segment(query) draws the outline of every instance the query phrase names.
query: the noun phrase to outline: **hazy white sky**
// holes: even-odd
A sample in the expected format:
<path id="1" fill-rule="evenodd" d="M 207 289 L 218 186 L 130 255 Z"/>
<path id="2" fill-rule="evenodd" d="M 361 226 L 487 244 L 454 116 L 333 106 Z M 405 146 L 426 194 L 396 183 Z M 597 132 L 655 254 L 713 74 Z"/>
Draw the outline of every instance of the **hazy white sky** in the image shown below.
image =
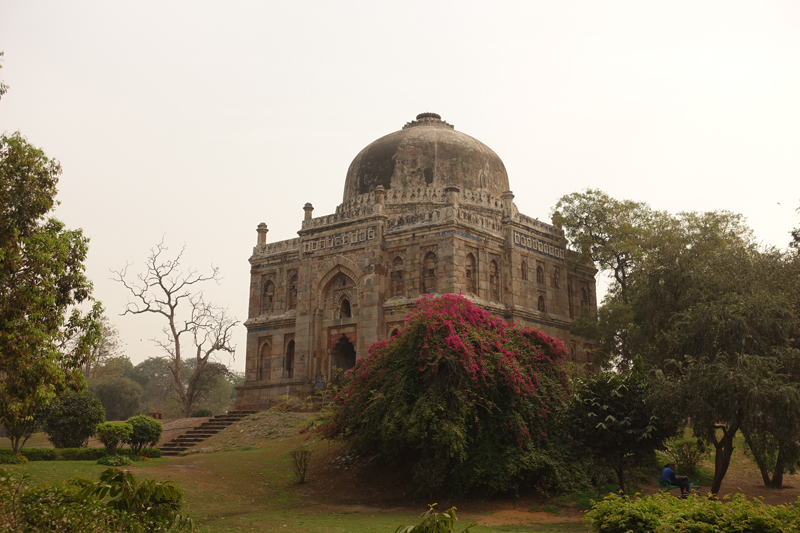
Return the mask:
<path id="1" fill-rule="evenodd" d="M 241 320 L 246 320 L 250 257 L 259 221 L 269 224 L 269 242 L 296 237 L 307 201 L 315 206 L 314 216 L 332 213 L 341 201 L 346 170 L 353 157 L 367 144 L 426 111 L 436 112 L 461 131 L 482 140 L 503 159 L 521 212 L 545 220 L 559 196 L 589 187 L 672 211 L 725 209 L 744 214 L 762 243 L 785 247 L 790 229 L 800 224 L 800 167 L 800 2 L 645 2 L 550 1 L 498 2 L 301 2 L 81 2 L 0 0 L 0 49 L 6 52 L 1 76 L 11 89 L 0 101 L 0 131 L 20 131 L 63 165 L 57 216 L 91 237 L 88 272 L 134 363 L 159 353 L 150 340 L 162 326 L 156 318 L 119 316 L 128 297 L 108 271 L 132 261 L 137 269 L 163 233 L 173 251 L 186 244 L 186 266 L 220 266 L 225 280 L 206 289 L 206 298 L 226 306 Z M 234 368 L 244 367 L 245 329 L 239 327 Z"/>

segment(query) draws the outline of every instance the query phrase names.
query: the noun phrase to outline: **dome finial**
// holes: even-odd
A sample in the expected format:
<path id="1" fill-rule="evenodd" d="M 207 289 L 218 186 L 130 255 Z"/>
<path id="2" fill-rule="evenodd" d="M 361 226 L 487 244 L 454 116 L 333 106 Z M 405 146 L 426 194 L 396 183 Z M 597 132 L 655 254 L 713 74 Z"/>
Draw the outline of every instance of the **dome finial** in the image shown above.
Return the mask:
<path id="1" fill-rule="evenodd" d="M 439 114 L 430 112 L 423 112 L 425 113 L 421 113 L 416 116 L 416 120 L 428 119 L 432 119 L 441 120 L 441 116 Z"/>

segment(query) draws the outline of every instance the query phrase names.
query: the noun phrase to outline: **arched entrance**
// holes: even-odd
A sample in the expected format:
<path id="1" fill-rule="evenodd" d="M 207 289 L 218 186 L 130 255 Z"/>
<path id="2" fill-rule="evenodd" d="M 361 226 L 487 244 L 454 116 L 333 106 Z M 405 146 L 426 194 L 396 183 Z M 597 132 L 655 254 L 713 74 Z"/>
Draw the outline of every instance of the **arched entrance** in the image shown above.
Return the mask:
<path id="1" fill-rule="evenodd" d="M 329 350 L 329 371 L 330 381 L 337 384 L 341 378 L 343 373 L 351 368 L 355 365 L 356 357 L 355 347 L 349 340 L 346 335 L 342 334 L 333 349 Z"/>

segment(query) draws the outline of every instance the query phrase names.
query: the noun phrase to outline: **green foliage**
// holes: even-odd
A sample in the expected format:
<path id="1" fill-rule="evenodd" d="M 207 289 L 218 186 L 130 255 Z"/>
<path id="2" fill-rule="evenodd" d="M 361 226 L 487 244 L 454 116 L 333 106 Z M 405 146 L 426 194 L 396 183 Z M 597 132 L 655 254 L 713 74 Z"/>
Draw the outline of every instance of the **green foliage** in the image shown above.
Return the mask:
<path id="1" fill-rule="evenodd" d="M 23 464 L 29 462 L 26 456 L 20 453 L 14 453 L 8 454 L 4 453 L 0 453 L 0 464 Z"/>
<path id="2" fill-rule="evenodd" d="M 126 422 L 132 426 L 133 430 L 130 438 L 127 442 L 133 451 L 138 455 L 146 448 L 156 446 L 161 437 L 163 429 L 163 424 L 157 420 L 145 415 L 138 415 L 128 419 Z"/>
<path id="3" fill-rule="evenodd" d="M 589 454 L 598 462 L 612 469 L 616 473 L 620 490 L 625 491 L 625 473 L 652 459 L 655 451 L 663 447 L 664 441 L 676 433 L 678 424 L 667 419 L 659 419 L 649 397 L 651 385 L 639 359 L 628 371 L 617 373 L 603 373 L 582 378 L 575 383 L 572 400 L 566 410 L 565 423 L 573 443 L 582 452 Z"/>
<path id="4" fill-rule="evenodd" d="M 179 515 L 173 508 L 177 497 L 178 509 L 180 505 L 180 492 L 174 488 L 160 491 L 161 499 L 151 496 L 151 506 L 155 511 L 140 508 L 128 509 L 119 509 L 110 502 L 106 503 L 97 494 L 97 486 L 104 483 L 103 479 L 96 484 L 81 478 L 73 478 L 60 483 L 26 487 L 25 477 L 19 478 L 0 469 L 0 525 L 8 532 L 46 531 L 56 533 L 87 533 L 100 531 L 112 533 L 145 533 L 194 531 L 195 527 L 191 519 Z M 165 484 L 151 480 L 143 480 L 142 486 L 162 486 Z M 152 490 L 150 494 L 155 495 L 156 490 Z"/>
<path id="5" fill-rule="evenodd" d="M 108 454 L 112 455 L 116 454 L 117 449 L 121 444 L 130 440 L 133 432 L 133 428 L 129 423 L 115 422 L 102 423 L 98 425 L 95 432 L 98 440 L 103 443 Z"/>
<path id="6" fill-rule="evenodd" d="M 341 437 L 348 440 L 357 453 L 374 454 L 389 461 L 410 463 L 418 489 L 428 491 L 445 488 L 456 493 L 482 488 L 490 492 L 512 491 L 523 485 L 538 484 L 557 486 L 567 478 L 558 475 L 568 466 L 559 443 L 556 412 L 566 396 L 567 382 L 562 363 L 567 352 L 559 341 L 534 330 L 517 329 L 477 307 L 464 297 L 449 295 L 438 298 L 423 297 L 398 335 L 371 345 L 367 358 L 360 359 L 346 375 L 323 429 L 328 437 Z"/>
<path id="7" fill-rule="evenodd" d="M 106 377 L 90 382 L 89 388 L 101 402 L 105 410 L 106 418 L 110 420 L 124 420 L 140 412 L 140 400 L 142 393 L 142 389 L 140 385 L 131 379 L 119 376 L 120 377 Z"/>
<path id="8" fill-rule="evenodd" d="M 634 531 L 638 533 L 721 532 L 733 531 L 745 533 L 775 533 L 800 530 L 800 507 L 793 505 L 769 506 L 756 499 L 749 502 L 742 494 L 736 494 L 728 501 L 693 497 L 683 500 L 664 494 L 632 498 L 625 496 L 611 495 L 596 503 L 586 516 L 585 520 L 592 530 L 607 533 L 626 533 Z"/>
<path id="9" fill-rule="evenodd" d="M 3 375 L 0 385 L 0 422 L 10 427 L 31 418 L 38 407 L 50 404 L 63 390 L 80 388 L 83 378 L 80 369 L 98 340 L 100 330 L 99 319 L 102 309 L 99 303 L 92 304 L 91 285 L 85 274 L 84 263 L 88 249 L 88 240 L 80 230 L 68 231 L 61 222 L 47 216 L 55 205 L 56 187 L 61 170 L 60 164 L 29 144 L 22 134 L 0 135 L 0 371 Z"/>
<path id="10" fill-rule="evenodd" d="M 88 439 L 93 436 L 97 425 L 105 420 L 105 414 L 101 403 L 89 390 L 78 392 L 67 391 L 51 404 L 44 420 L 43 428 L 53 445 L 57 448 L 77 448 L 86 446 Z"/>
<path id="11" fill-rule="evenodd" d="M 211 417 L 213 416 L 213 412 L 209 409 L 205 408 L 196 408 L 192 411 L 191 416 L 191 418 L 200 417 Z"/>
<path id="12" fill-rule="evenodd" d="M 108 454 L 104 448 L 62 448 L 58 449 L 50 448 L 27 448 L 25 454 L 29 461 L 95 461 Z M 140 451 L 139 456 L 151 458 L 157 458 L 161 457 L 161 451 L 157 448 L 148 448 Z M 117 451 L 118 454 L 136 458 L 137 454 L 133 450 L 127 449 L 122 449 Z M 12 453 L 10 449 L 0 450 L 0 453 L 8 455 Z"/>
<path id="13" fill-rule="evenodd" d="M 442 513 L 438 513 L 435 509 L 436 503 L 429 505 L 429 510 L 422 514 L 423 521 L 419 525 L 413 526 L 401 526 L 396 529 L 394 533 L 455 533 L 454 527 L 457 520 L 456 511 L 456 507 L 452 507 L 448 510 Z M 468 533 L 470 529 L 474 524 L 464 528 L 461 533 Z"/>
<path id="14" fill-rule="evenodd" d="M 665 449 L 662 453 L 666 463 L 675 463 L 678 471 L 684 474 L 691 475 L 698 474 L 701 463 L 709 451 L 709 445 L 702 439 L 691 437 L 680 437 L 668 440 L 665 444 Z"/>
<path id="15" fill-rule="evenodd" d="M 129 457 L 124 455 L 111 454 L 105 455 L 99 459 L 98 458 L 97 464 L 107 466 L 112 466 L 116 467 L 123 466 L 128 466 L 133 464 L 133 460 Z"/>
<path id="16" fill-rule="evenodd" d="M 150 517 L 171 522 L 185 522 L 191 525 L 191 520 L 177 513 L 182 508 L 183 492 L 181 488 L 171 482 L 162 482 L 150 479 L 138 480 L 129 470 L 119 470 L 110 467 L 100 475 L 100 481 L 84 490 L 83 496 L 94 496 L 101 500 L 108 496 L 107 506 L 120 511 L 138 514 L 144 514 Z"/>

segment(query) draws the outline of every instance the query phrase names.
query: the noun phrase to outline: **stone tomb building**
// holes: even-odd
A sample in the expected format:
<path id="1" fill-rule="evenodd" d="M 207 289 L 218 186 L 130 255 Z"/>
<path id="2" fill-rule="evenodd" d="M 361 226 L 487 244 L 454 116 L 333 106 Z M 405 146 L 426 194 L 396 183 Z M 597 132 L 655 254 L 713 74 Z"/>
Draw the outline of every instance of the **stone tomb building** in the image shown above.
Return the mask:
<path id="1" fill-rule="evenodd" d="M 422 113 L 398 131 L 372 142 L 355 157 L 346 174 L 343 201 L 334 214 L 313 218 L 311 204 L 305 204 L 305 217 L 296 239 L 268 243 L 266 223 L 258 224 L 256 245 L 249 260 L 251 269 L 246 352 L 246 383 L 238 389 L 236 408 L 263 407 L 282 394 L 303 395 L 340 378 L 340 372 L 352 367 L 374 341 L 390 336 L 402 326 L 405 314 L 422 294 L 460 293 L 507 322 L 538 329 L 563 341 L 575 362 L 593 368 L 587 353 L 590 341 L 569 335 L 570 322 L 586 308 L 592 314 L 596 313 L 595 270 L 592 265 L 575 266 L 569 259 L 563 230 L 518 212 L 504 165 L 496 153 L 476 139 L 459 132 L 434 113 Z"/>

